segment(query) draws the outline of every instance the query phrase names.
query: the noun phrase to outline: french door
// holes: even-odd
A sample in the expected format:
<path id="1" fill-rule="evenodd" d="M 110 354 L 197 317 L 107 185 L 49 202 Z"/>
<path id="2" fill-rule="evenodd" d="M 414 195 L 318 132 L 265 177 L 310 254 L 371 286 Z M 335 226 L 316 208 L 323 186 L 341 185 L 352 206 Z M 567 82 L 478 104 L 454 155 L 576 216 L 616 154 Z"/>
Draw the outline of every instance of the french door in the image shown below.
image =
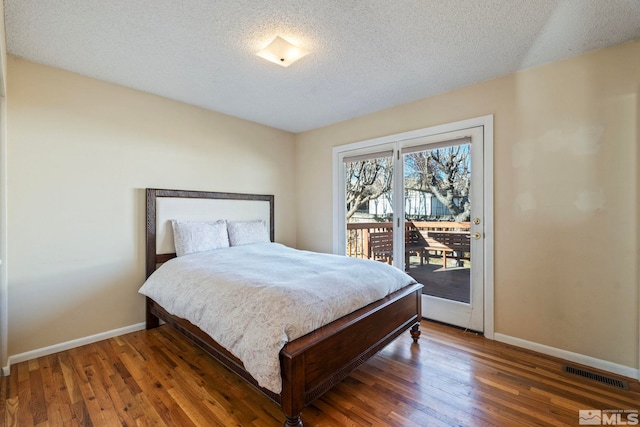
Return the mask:
<path id="1" fill-rule="evenodd" d="M 399 149 L 404 199 L 402 212 L 404 219 L 404 260 L 403 267 L 406 272 L 424 285 L 422 303 L 425 317 L 478 331 L 483 331 L 484 283 L 483 261 L 484 257 L 483 148 L 483 134 L 481 126 L 401 142 Z"/>
<path id="2" fill-rule="evenodd" d="M 487 272 L 488 263 L 486 257 L 487 233 L 491 228 L 491 215 L 486 215 L 485 194 L 487 185 L 485 137 L 488 133 L 484 121 L 473 127 L 468 121 L 445 127 L 431 128 L 334 148 L 334 252 L 388 263 L 402 269 L 423 285 L 423 317 L 481 332 L 485 330 L 485 295 L 492 295 L 492 283 L 486 283 L 492 272 Z M 489 325 L 492 334 L 492 300 Z"/>

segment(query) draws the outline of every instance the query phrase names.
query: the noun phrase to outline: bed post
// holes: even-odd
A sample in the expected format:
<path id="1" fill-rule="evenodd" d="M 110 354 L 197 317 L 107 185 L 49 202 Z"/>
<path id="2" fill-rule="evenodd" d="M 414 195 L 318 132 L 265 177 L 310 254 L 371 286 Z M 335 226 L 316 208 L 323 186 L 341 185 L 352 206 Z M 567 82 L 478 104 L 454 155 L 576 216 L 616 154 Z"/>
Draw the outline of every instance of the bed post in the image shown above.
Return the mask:
<path id="1" fill-rule="evenodd" d="M 416 290 L 416 294 L 417 323 L 412 326 L 410 332 L 412 338 L 414 343 L 417 343 L 419 338 L 421 334 L 420 326 L 420 322 L 422 318 L 422 289 Z"/>
<path id="2" fill-rule="evenodd" d="M 280 356 L 282 383 L 282 390 L 280 394 L 281 400 L 280 405 L 286 417 L 284 427 L 302 427 L 301 413 L 305 406 L 305 383 L 304 360 L 303 354 L 290 354 L 285 351 L 281 351 Z"/>
<path id="3" fill-rule="evenodd" d="M 146 189 L 146 243 L 145 241 L 146 261 L 146 279 L 155 271 L 157 265 L 156 242 L 156 198 L 159 190 L 154 189 Z"/>
<path id="4" fill-rule="evenodd" d="M 146 240 L 145 244 L 146 256 L 146 279 L 155 271 L 157 262 L 156 247 L 156 197 L 158 193 L 158 190 L 147 188 L 145 193 L 146 201 Z M 159 318 L 151 312 L 151 300 L 146 296 L 146 328 L 147 330 L 155 328 L 159 326 Z"/>
<path id="5" fill-rule="evenodd" d="M 421 334 L 420 328 L 420 324 L 418 322 L 411 327 L 410 333 L 414 343 L 417 343 L 419 338 Z"/>
<path id="6" fill-rule="evenodd" d="M 155 328 L 159 326 L 159 318 L 155 315 L 153 314 L 151 310 L 151 306 L 152 300 L 148 297 L 146 297 L 146 329 L 149 330 Z"/>
<path id="7" fill-rule="evenodd" d="M 291 416 L 287 415 L 286 420 L 284 426 L 287 427 L 303 427 L 303 423 L 302 423 L 300 415 L 295 416 Z"/>

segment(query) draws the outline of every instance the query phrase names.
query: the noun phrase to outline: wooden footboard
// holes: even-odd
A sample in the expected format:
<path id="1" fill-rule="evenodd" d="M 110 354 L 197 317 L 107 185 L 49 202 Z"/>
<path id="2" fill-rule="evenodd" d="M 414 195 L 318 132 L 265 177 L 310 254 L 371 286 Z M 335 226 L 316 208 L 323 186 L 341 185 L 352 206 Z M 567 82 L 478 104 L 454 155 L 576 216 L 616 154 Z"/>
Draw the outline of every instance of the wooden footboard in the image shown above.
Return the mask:
<path id="1" fill-rule="evenodd" d="M 421 284 L 414 284 L 406 287 L 388 296 L 289 343 L 281 350 L 280 355 L 283 388 L 280 395 L 259 386 L 255 380 L 244 368 L 240 360 L 232 355 L 201 330 L 189 322 L 171 315 L 152 300 L 147 297 L 147 328 L 157 327 L 159 318 L 180 331 L 193 342 L 280 405 L 286 417 L 285 426 L 303 426 L 300 415 L 303 409 L 375 354 L 403 332 L 410 329 L 415 342 L 420 335 L 419 326 L 421 315 Z"/>

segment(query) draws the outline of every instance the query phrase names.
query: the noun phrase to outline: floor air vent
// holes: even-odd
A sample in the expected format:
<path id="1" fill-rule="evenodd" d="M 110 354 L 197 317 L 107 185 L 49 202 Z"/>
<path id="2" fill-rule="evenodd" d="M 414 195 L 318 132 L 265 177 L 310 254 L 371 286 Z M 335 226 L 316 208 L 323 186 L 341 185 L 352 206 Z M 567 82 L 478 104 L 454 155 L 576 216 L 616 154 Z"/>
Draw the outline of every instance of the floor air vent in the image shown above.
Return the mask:
<path id="1" fill-rule="evenodd" d="M 572 366 L 564 365 L 563 367 L 563 371 L 572 374 L 594 381 L 595 381 L 614 387 L 625 390 L 629 390 L 628 382 L 615 378 L 590 371 L 580 368 Z"/>

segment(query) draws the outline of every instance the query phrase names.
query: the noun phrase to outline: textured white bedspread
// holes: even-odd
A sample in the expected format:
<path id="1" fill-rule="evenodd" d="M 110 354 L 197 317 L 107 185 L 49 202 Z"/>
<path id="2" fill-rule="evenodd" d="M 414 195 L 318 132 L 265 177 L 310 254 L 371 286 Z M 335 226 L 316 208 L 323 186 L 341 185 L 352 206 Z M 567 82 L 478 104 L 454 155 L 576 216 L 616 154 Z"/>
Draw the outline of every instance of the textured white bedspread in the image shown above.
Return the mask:
<path id="1" fill-rule="evenodd" d="M 264 387 L 278 394 L 282 388 L 279 361 L 279 352 L 285 344 L 416 281 L 399 269 L 379 262 L 297 250 L 275 243 L 260 243 L 251 245 L 231 247 L 187 255 L 173 259 L 163 265 L 144 283 L 139 292 L 151 298 L 172 314 L 185 319 L 196 325 L 242 361 L 247 371 Z"/>

